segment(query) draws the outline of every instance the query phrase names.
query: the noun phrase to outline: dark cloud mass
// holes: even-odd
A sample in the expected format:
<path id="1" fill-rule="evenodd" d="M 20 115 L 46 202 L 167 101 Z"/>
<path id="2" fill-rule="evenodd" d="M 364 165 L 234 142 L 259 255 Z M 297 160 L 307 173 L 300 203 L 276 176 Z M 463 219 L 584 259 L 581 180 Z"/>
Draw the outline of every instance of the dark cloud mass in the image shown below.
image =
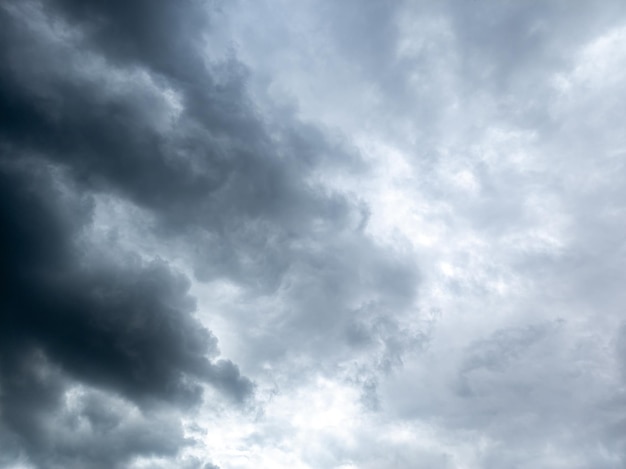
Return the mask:
<path id="1" fill-rule="evenodd" d="M 250 396 L 254 386 L 230 360 L 218 359 L 217 339 L 194 317 L 195 302 L 188 292 L 190 282 L 160 257 L 148 260 L 110 241 L 105 248 L 89 237 L 98 198 L 105 193 L 152 215 L 158 237 L 192 246 L 185 250 L 199 279 L 226 278 L 259 292 L 275 291 L 288 271 L 300 270 L 289 320 L 294 333 L 303 326 L 322 334 L 335 328 L 333 316 L 349 314 L 359 284 L 391 296 L 412 297 L 411 268 L 386 260 L 381 252 L 368 259 L 353 282 L 341 282 L 364 250 L 375 249 L 364 237 L 354 248 L 349 243 L 332 247 L 339 263 L 325 265 L 326 238 L 335 232 L 355 231 L 364 216 L 359 208 L 340 195 L 315 189 L 305 178 L 321 165 L 346 165 L 359 172 L 363 169 L 355 152 L 303 122 L 273 126 L 260 117 L 245 92 L 246 69 L 232 57 L 212 62 L 211 50 L 203 45 L 203 35 L 216 20 L 205 2 L 117 2 L 8 2 L 0 9 L 0 95 L 2 266 L 1 388 L 2 422 L 8 454 L 18 454 L 39 467 L 121 467 L 138 456 L 174 456 L 184 444 L 175 415 L 167 421 L 168 429 L 141 435 L 152 423 L 153 409 L 169 403 L 184 408 L 199 404 L 204 383 L 239 403 Z M 125 414 L 107 408 L 105 392 L 118 396 L 143 415 L 137 422 L 127 421 Z M 72 392 L 72 383 L 83 383 L 91 389 L 78 408 L 65 411 L 63 403 Z M 86 433 L 76 427 L 75 419 L 87 422 Z M 293 336 L 305 346 L 320 342 Z M 92 433 L 105 435 L 95 444 Z M 278 353 L 285 354 L 287 339 Z M 117 448 L 107 453 L 104 444 Z"/>
<path id="2" fill-rule="evenodd" d="M 194 301 L 188 294 L 189 281 L 162 260 L 144 261 L 136 254 L 101 253 L 80 235 L 92 221 L 93 193 L 110 190 L 135 203 L 156 211 L 166 222 L 182 217 L 181 223 L 192 223 L 189 205 L 202 202 L 231 171 L 233 164 L 212 156 L 213 148 L 189 135 L 173 136 L 173 142 L 146 123 L 151 112 L 152 96 L 132 95 L 108 97 L 97 77 L 80 77 L 86 54 L 96 54 L 104 60 L 153 70 L 160 81 L 174 81 L 188 91 L 200 86 L 198 73 L 201 61 L 188 44 L 193 22 L 200 18 L 191 10 L 160 4 L 126 6 L 128 2 L 63 3 L 9 2 L 1 7 L 2 52 L 0 131 L 2 152 L 0 194 L 1 239 L 3 248 L 1 275 L 0 375 L 2 431 L 7 446 L 3 462 L 10 463 L 11 453 L 25 453 L 27 460 L 42 467 L 118 467 L 137 455 L 175 455 L 184 440 L 176 419 L 127 421 L 126 414 L 110 409 L 105 398 L 85 398 L 84 407 L 64 416 L 62 401 L 73 380 L 125 397 L 143 410 L 167 402 L 187 406 L 199 403 L 202 383 L 209 383 L 238 402 L 248 397 L 252 389 L 251 381 L 241 376 L 236 365 L 226 360 L 210 361 L 218 354 L 216 338 L 193 317 Z M 229 131 L 228 109 L 220 109 L 219 114 L 198 116 L 217 133 Z M 209 167 L 196 172 L 178 151 L 183 152 L 197 145 Z M 62 34 L 75 27 L 84 35 L 80 45 L 45 35 Z M 213 112 L 198 104 L 198 96 L 210 101 L 209 92 L 190 91 L 186 98 L 204 112 Z M 238 91 L 223 90 L 227 105 L 237 107 Z M 91 432 L 76 429 L 75 418 L 86 419 Z M 189 14 L 176 24 L 172 12 Z"/>
<path id="3" fill-rule="evenodd" d="M 63 375 L 125 396 L 143 407 L 155 405 L 155 401 L 171 402 L 187 406 L 198 402 L 201 391 L 199 382 L 211 383 L 238 402 L 251 392 L 251 383 L 240 375 L 235 365 L 228 361 L 208 361 L 217 354 L 216 339 L 190 315 L 194 308 L 194 300 L 187 295 L 188 281 L 161 261 L 143 262 L 131 254 L 122 260 L 91 258 L 75 238 L 81 225 L 88 222 L 91 208 L 88 200 L 65 200 L 42 161 L 30 161 L 26 164 L 3 161 L 1 195 L 2 245 L 6 247 L 2 265 L 2 326 L 0 336 L 2 399 L 2 414 L 5 425 L 14 432 L 46 460 L 57 444 L 49 441 L 55 434 L 45 435 L 43 411 L 53 412 L 66 388 Z M 115 467 L 114 453 L 106 453 L 109 459 L 85 449 L 93 443 L 80 439 L 73 458 L 70 453 L 66 463 L 49 463 L 51 467 L 79 467 L 99 461 L 97 467 Z M 134 451 L 145 452 L 151 444 L 158 453 L 163 448 L 174 454 L 176 439 L 164 446 L 157 443 L 139 441 L 136 448 L 130 439 L 119 458 L 131 457 Z M 119 438 L 117 428 L 111 437 Z"/>

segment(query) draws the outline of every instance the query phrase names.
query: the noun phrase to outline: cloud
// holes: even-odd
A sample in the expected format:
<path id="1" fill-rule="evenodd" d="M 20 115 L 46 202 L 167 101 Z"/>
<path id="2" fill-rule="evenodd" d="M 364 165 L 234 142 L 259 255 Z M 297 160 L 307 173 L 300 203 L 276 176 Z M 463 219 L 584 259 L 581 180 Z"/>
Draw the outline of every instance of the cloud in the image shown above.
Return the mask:
<path id="1" fill-rule="evenodd" d="M 15 2 L 2 7 L 3 34 L 11 46 L 3 47 L 2 96 L 2 244 L 10 247 L 2 263 L 1 399 L 3 431 L 32 462 L 43 467 L 120 467 L 137 455 L 153 454 L 174 456 L 185 443 L 177 414 L 173 413 L 160 422 L 152 408 L 168 403 L 186 408 L 201 401 L 202 383 L 211 384 L 237 403 L 249 397 L 254 387 L 233 362 L 218 357 L 217 340 L 193 315 L 195 303 L 188 293 L 189 281 L 162 259 L 144 260 L 135 253 L 116 250 L 104 253 L 83 235 L 91 227 L 96 191 L 111 191 L 147 207 L 159 207 L 167 217 L 175 208 L 159 203 L 158 191 L 169 189 L 174 198 L 187 205 L 200 193 L 191 167 L 176 169 L 178 162 L 167 163 L 155 144 L 157 129 L 146 129 L 144 105 L 154 102 L 168 113 L 170 104 L 155 85 L 126 103 L 121 99 L 137 85 L 132 77 L 109 73 L 103 83 L 97 76 L 107 69 L 102 57 L 85 49 L 74 50 L 75 42 L 83 31 L 65 18 L 51 5 Z M 105 401 L 118 394 L 122 406 L 138 406 L 138 421 L 127 420 L 124 415 L 91 413 L 97 400 L 80 405 L 65 416 L 62 400 L 71 379 L 95 387 Z M 100 450 L 93 440 L 98 432 L 105 435 Z M 139 73 L 139 78 L 152 85 L 149 76 Z M 72 421 L 86 418 L 86 428 Z M 210 192 L 209 184 L 202 185 L 201 194 Z M 115 446 L 119 451 L 106 451 L 106 445 Z M 164 431 L 146 431 L 156 425 Z"/>
<path id="2" fill-rule="evenodd" d="M 2 430 L 4 463 L 10 463 L 13 458 L 20 459 L 30 467 L 60 468 L 65 467 L 127 467 L 137 457 L 154 456 L 164 458 L 174 458 L 182 447 L 188 446 L 193 442 L 185 437 L 180 421 L 166 411 L 153 409 L 148 414 L 125 400 L 108 393 L 73 383 L 40 352 L 23 353 L 23 369 L 14 371 L 9 379 L 3 379 L 3 419 L 6 425 Z"/>
<path id="3" fill-rule="evenodd" d="M 622 53 L 624 10 L 620 2 L 606 2 L 601 8 L 575 3 L 401 2 L 281 2 L 29 0 L 7 2 L 0 7 L 0 240 L 5 249 L 0 267 L 0 467 L 286 467 L 307 469 L 321 467 L 621 467 L 624 458 L 623 395 L 624 167 Z"/>
<path id="4" fill-rule="evenodd" d="M 132 255 L 123 260 L 85 256 L 77 239 L 77 232 L 90 216 L 89 200 L 64 198 L 56 180 L 37 162 L 20 168 L 5 161 L 2 170 L 2 243 L 12 248 L 3 259 L 2 325 L 0 353 L 3 359 L 0 369 L 2 418 L 7 431 L 24 444 L 29 457 L 48 462 L 49 467 L 80 467 L 88 462 L 91 467 L 115 467 L 133 455 L 151 450 L 173 454 L 183 441 L 181 435 L 142 436 L 141 426 L 152 427 L 159 424 L 144 416 L 144 423 L 113 424 L 105 429 L 108 437 L 124 441 L 120 455 L 102 448 L 101 455 L 89 440 L 89 433 L 72 427 L 70 416 L 63 418 L 54 432 L 59 412 L 63 412 L 62 397 L 68 390 L 67 381 L 71 378 L 125 397 L 145 410 L 162 402 L 176 403 L 186 407 L 199 401 L 202 382 L 209 383 L 236 401 L 244 400 L 252 390 L 252 382 L 241 376 L 236 365 L 227 360 L 209 361 L 218 354 L 215 337 L 192 316 L 194 301 L 186 294 L 190 282 L 172 271 L 165 262 L 143 262 Z M 85 418 L 89 409 L 80 407 L 72 410 L 75 418 Z M 66 465 L 58 447 L 67 445 L 71 454 Z M 100 419 L 97 415 L 88 422 L 94 432 L 99 432 Z M 164 425 L 174 431 L 178 424 L 176 417 Z M 60 434 L 62 425 L 68 426 L 69 442 Z M 53 462 L 52 453 L 62 462 Z"/>
<path id="5" fill-rule="evenodd" d="M 282 121 L 266 122 L 246 93 L 246 68 L 232 56 L 212 63 L 201 36 L 214 19 L 200 2 L 145 4 L 34 1 L 9 3 L 1 9 L 3 43 L 1 76 L 2 208 L 3 243 L 14 247 L 3 266 L 2 406 L 22 410 L 2 412 L 5 430 L 34 464 L 122 466 L 137 457 L 176 455 L 187 443 L 179 433 L 141 440 L 142 427 L 156 425 L 150 409 L 173 404 L 183 411 L 199 404 L 207 383 L 234 402 L 246 401 L 255 387 L 231 360 L 220 357 L 216 337 L 198 321 L 188 278 L 165 259 L 176 249 L 193 281 L 232 281 L 252 297 L 280 291 L 278 317 L 260 325 L 260 334 L 243 326 L 259 313 L 253 306 L 241 316 L 241 340 L 258 336 L 253 353 L 261 358 L 309 355 L 326 340 L 329 366 L 352 347 L 346 331 L 365 308 L 408 308 L 415 297 L 416 268 L 379 246 L 362 233 L 364 210 L 358 199 L 327 188 L 317 180 L 322 172 L 344 167 L 363 174 L 367 169 L 356 149 L 289 113 L 280 115 Z M 68 427 L 66 437 L 47 430 L 63 411 L 63 396 L 70 392 L 70 379 L 94 389 L 104 399 L 116 399 L 144 413 L 142 424 L 118 423 L 106 428 L 107 439 L 126 442 L 117 454 L 88 451 L 91 430 L 100 431 L 100 422 L 117 416 L 91 417 L 91 404 L 79 404 L 59 425 Z M 132 219 L 105 221 L 112 228 L 102 230 L 99 212 L 104 199 L 115 200 L 121 212 L 136 211 L 146 226 Z M 382 348 L 395 357 L 404 346 L 387 334 Z M 396 323 L 388 318 L 369 330 L 370 341 Z M 39 397 L 23 401 L 22 387 L 31 385 Z M 175 411 L 168 418 L 173 432 L 179 425 Z M 66 423 L 78 419 L 87 422 L 85 429 Z M 133 236 L 145 237 L 138 245 L 124 242 Z M 160 253 L 145 250 L 152 241 Z M 277 347 L 271 333 L 282 337 Z"/>

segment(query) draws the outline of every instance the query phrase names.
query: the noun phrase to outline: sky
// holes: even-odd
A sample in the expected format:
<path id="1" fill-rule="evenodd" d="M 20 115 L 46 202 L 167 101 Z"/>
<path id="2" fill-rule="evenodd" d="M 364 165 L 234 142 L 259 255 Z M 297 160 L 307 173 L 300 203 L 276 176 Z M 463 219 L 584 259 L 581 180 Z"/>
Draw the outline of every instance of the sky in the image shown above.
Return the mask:
<path id="1" fill-rule="evenodd" d="M 626 5 L 623 1 L 539 0 L 157 0 L 4 0 L 0 10 L 0 469 L 535 469 L 621 469 L 626 467 L 626 98 Z"/>

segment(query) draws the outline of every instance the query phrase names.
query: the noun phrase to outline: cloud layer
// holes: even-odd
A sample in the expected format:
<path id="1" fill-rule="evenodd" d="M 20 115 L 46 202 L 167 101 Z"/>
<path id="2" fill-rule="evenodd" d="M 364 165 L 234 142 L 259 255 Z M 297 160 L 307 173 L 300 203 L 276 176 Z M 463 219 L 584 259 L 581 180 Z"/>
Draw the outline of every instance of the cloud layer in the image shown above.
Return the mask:
<path id="1" fill-rule="evenodd" d="M 623 131 L 626 10 L 617 0 L 593 7 L 583 2 L 489 2 L 281 1 L 27 1 L 8 1 L 0 7 L 0 243 L 4 248 L 0 270 L 0 467 L 13 468 L 414 468 L 618 468 L 626 462 L 624 327 L 624 176 L 626 148 Z"/>

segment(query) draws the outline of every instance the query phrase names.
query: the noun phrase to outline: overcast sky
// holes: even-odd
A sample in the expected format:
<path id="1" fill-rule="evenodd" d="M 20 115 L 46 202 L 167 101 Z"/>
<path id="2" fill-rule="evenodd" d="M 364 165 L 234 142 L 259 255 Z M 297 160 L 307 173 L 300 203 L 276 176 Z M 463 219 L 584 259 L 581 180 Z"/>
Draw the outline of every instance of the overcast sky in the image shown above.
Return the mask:
<path id="1" fill-rule="evenodd" d="M 5 0 L 0 3 L 0 461 L 1 469 L 623 469 L 626 465 L 626 3 L 621 0 L 586 1 L 380 0 Z"/>

